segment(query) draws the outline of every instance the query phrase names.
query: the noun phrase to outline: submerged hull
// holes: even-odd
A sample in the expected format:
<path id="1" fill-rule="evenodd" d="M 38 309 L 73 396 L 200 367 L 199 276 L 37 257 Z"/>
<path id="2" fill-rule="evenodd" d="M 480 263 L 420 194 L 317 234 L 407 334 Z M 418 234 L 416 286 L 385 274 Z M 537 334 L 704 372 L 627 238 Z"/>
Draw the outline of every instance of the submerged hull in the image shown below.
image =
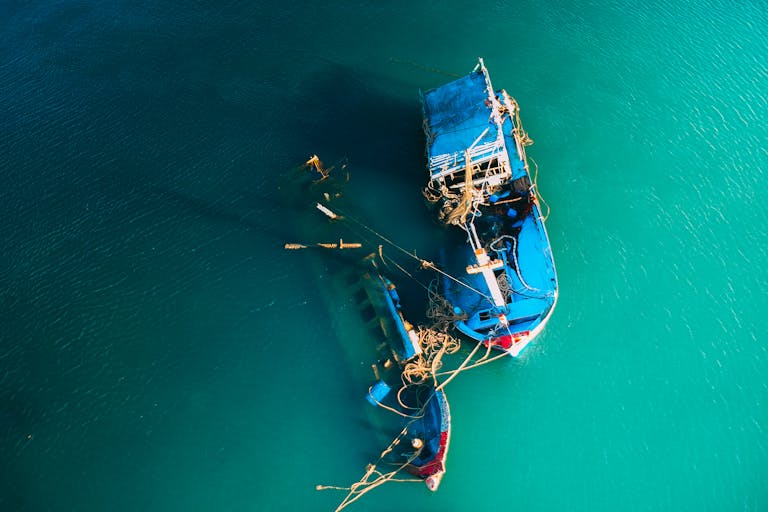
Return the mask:
<path id="1" fill-rule="evenodd" d="M 400 300 L 395 285 L 388 279 L 376 271 L 364 275 L 363 282 L 367 297 L 376 315 L 376 319 L 386 338 L 393 364 L 383 363 L 382 367 L 376 366 L 376 373 L 380 379 L 369 389 L 367 400 L 373 405 L 397 410 L 404 418 L 404 436 L 409 442 L 399 445 L 403 450 L 395 450 L 400 459 L 406 461 L 405 468 L 412 474 L 423 479 L 430 490 L 436 491 L 446 470 L 446 462 L 450 439 L 451 418 L 449 405 L 444 391 L 430 378 L 418 384 L 408 384 L 401 374 L 407 363 L 420 357 L 422 350 L 413 326 L 405 320 L 400 310 Z"/>
<path id="2" fill-rule="evenodd" d="M 531 142 L 522 128 L 517 102 L 502 90 L 493 90 L 485 64 L 481 61 L 469 75 L 422 94 L 429 178 L 424 194 L 433 204 L 442 223 L 462 229 L 463 241 L 445 249 L 443 263 L 449 275 L 461 277 L 444 279 L 442 290 L 457 317 L 455 327 L 467 337 L 517 356 L 542 330 L 555 307 L 558 291 L 555 267 L 535 184 L 530 172 L 524 148 Z"/>

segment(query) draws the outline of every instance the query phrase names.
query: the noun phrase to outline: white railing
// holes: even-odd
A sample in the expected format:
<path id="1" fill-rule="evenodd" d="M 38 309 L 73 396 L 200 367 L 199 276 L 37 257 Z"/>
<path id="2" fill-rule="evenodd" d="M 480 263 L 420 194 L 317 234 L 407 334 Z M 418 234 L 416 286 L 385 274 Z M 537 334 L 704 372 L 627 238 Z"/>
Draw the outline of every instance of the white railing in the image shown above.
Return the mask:
<path id="1" fill-rule="evenodd" d="M 429 158 L 429 165 L 431 176 L 433 180 L 448 176 L 460 170 L 464 170 L 466 166 L 464 150 L 452 153 L 439 155 Z M 505 153 L 505 145 L 502 138 L 485 143 L 480 144 L 468 150 L 470 159 L 473 164 L 480 164 L 494 158 L 498 158 Z"/>

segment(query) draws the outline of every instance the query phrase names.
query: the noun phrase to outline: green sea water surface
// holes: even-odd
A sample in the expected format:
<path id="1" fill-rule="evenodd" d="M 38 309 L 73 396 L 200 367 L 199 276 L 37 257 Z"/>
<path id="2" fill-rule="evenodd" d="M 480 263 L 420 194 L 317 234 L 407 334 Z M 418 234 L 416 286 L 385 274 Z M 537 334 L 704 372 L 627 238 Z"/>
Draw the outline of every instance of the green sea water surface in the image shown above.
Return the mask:
<path id="1" fill-rule="evenodd" d="M 379 340 L 361 319 L 353 257 L 317 251 L 284 251 L 285 242 L 354 241 L 342 223 L 330 223 L 312 208 L 315 191 L 297 185 L 297 167 L 315 153 L 329 164 L 346 162 L 342 204 L 355 218 L 423 257 L 436 258 L 443 238 L 420 196 L 426 178 L 419 92 L 469 72 L 482 55 L 494 81 L 518 100 L 526 129 L 536 142 L 527 152 L 538 168 L 538 188 L 550 209 L 547 223 L 560 283 L 559 303 L 546 329 L 521 356 L 464 373 L 446 387 L 454 422 L 446 475 L 435 495 L 418 483 L 390 483 L 373 491 L 349 509 L 364 511 L 768 511 L 768 348 L 768 252 L 766 182 L 768 163 L 768 8 L 763 0 L 728 2 L 418 2 L 67 2 L 11 0 L 0 4 L 0 368 L 0 511 L 235 511 L 334 510 L 345 493 L 314 490 L 317 484 L 350 485 L 391 439 L 363 397 L 372 380 L 370 350 Z M 409 316 L 422 319 L 426 303 L 422 288 L 405 274 L 393 272 Z M 425 283 L 432 278 L 404 258 L 403 267 Z"/>

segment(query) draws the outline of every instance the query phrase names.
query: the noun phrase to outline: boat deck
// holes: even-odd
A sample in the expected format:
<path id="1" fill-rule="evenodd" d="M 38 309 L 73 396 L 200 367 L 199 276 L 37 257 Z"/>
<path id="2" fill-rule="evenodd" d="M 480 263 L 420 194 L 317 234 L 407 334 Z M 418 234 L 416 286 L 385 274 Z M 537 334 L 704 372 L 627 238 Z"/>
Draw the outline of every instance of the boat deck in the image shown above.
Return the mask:
<path id="1" fill-rule="evenodd" d="M 363 283 L 367 297 L 377 316 L 380 326 L 392 349 L 396 351 L 399 359 L 404 360 L 409 360 L 421 351 L 410 335 L 400 312 L 396 291 L 394 285 L 381 275 L 366 273 L 363 277 Z"/>
<path id="2" fill-rule="evenodd" d="M 430 174 L 433 179 L 439 178 L 447 172 L 461 171 L 464 167 L 464 151 L 469 149 L 471 161 L 476 162 L 497 158 L 501 153 L 507 153 L 502 157 L 509 160 L 512 180 L 526 175 L 525 162 L 515 149 L 516 145 L 512 133 L 514 126 L 509 114 L 513 106 L 506 104 L 504 95 L 494 93 L 496 100 L 503 103 L 507 112 L 498 115 L 498 124 L 494 117 L 493 104 L 490 100 L 488 83 L 482 69 L 442 86 L 422 94 L 423 115 L 426 121 L 424 126 L 428 140 L 427 147 Z"/>

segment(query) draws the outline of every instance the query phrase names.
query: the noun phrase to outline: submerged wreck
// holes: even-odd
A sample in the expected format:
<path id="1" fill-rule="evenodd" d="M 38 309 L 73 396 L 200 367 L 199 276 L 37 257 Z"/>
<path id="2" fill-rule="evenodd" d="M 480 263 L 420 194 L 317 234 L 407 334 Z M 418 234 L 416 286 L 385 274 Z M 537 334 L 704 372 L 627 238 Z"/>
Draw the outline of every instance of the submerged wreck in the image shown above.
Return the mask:
<path id="1" fill-rule="evenodd" d="M 363 279 L 367 297 L 376 314 L 389 345 L 392 357 L 385 359 L 383 370 L 376 364 L 374 373 L 380 377 L 369 390 L 367 397 L 370 404 L 396 410 L 404 416 L 404 436 L 413 451 L 401 454 L 406 460 L 403 468 L 415 476 L 424 479 L 429 490 L 436 491 L 444 473 L 450 438 L 450 411 L 448 401 L 433 372 L 433 366 L 425 367 L 424 358 L 429 348 L 423 346 L 424 331 L 419 334 L 410 323 L 405 320 L 400 310 L 399 298 L 395 285 L 377 271 L 365 275 Z M 395 371 L 387 371 L 387 361 L 394 362 Z"/>
<path id="2" fill-rule="evenodd" d="M 518 103 L 504 90 L 494 90 L 484 62 L 481 58 L 473 71 L 466 76 L 422 94 L 422 100 L 428 162 L 428 182 L 423 194 L 433 204 L 441 223 L 462 229 L 465 241 L 446 249 L 444 265 L 449 273 L 461 278 L 443 280 L 443 293 L 459 317 L 455 323 L 456 329 L 471 339 L 516 356 L 542 331 L 554 309 L 558 294 L 555 266 L 535 184 L 530 172 L 524 147 L 532 143 L 521 125 Z"/>
<path id="3" fill-rule="evenodd" d="M 397 289 L 393 283 L 379 271 L 374 254 L 363 260 L 371 268 L 361 277 L 365 305 L 374 313 L 369 323 L 375 325 L 383 335 L 384 341 L 378 348 L 378 360 L 372 364 L 375 381 L 368 389 L 366 399 L 369 404 L 399 417 L 400 429 L 375 462 L 368 464 L 361 479 L 348 487 L 317 486 L 318 490 L 332 489 L 348 491 L 336 510 L 340 511 L 359 499 L 370 490 L 391 481 L 423 481 L 429 490 L 436 492 L 445 473 L 451 432 L 451 414 L 443 383 L 437 380 L 443 354 L 454 353 L 459 347 L 458 342 L 449 336 L 419 327 L 415 327 L 404 318 Z M 403 478 L 402 473 L 410 473 L 413 478 Z"/>

